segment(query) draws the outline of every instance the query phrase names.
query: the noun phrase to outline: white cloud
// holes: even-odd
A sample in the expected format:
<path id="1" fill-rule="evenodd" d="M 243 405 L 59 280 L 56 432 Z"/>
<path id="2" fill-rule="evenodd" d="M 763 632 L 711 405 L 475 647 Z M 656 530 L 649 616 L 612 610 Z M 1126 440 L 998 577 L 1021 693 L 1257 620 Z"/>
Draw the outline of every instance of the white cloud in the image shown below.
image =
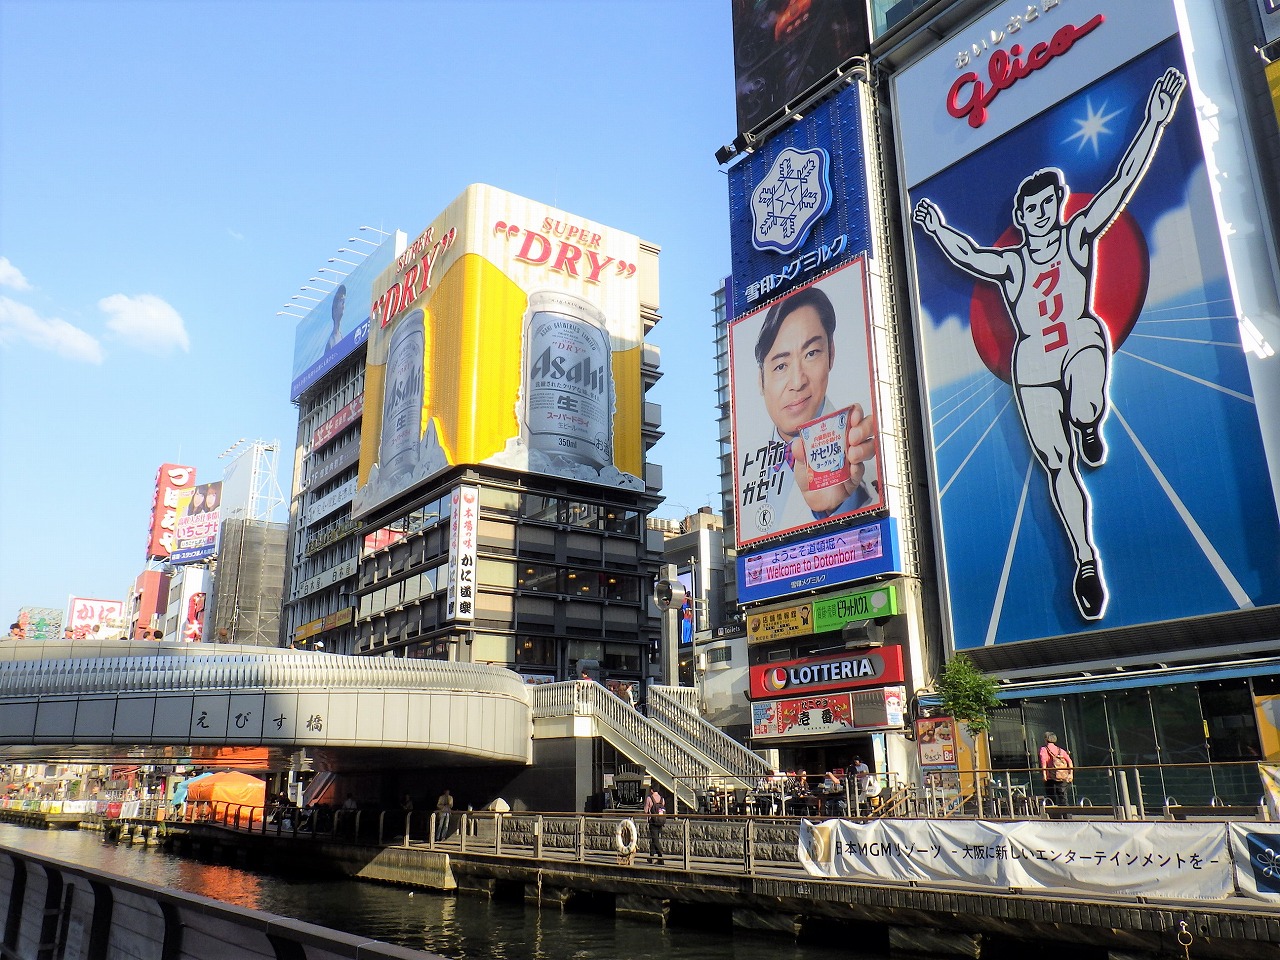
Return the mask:
<path id="1" fill-rule="evenodd" d="M 20 291 L 30 291 L 32 287 L 20 270 L 9 261 L 7 257 L 0 257 L 0 286 L 7 287 Z"/>
<path id="2" fill-rule="evenodd" d="M 237 241 L 244 241 L 244 235 L 228 227 L 228 233 L 231 237 L 233 239 Z"/>
<path id="3" fill-rule="evenodd" d="M 1197 229 L 1196 225 L 1216 223 L 1217 217 L 1202 166 L 1191 170 L 1185 204 L 1174 209 L 1157 220 L 1151 232 L 1151 274 L 1148 296 L 1149 305 L 1158 305 L 1180 297 L 1193 290 L 1198 291 L 1207 281 L 1220 279 L 1223 273 L 1222 248 L 1216 232 Z"/>
<path id="4" fill-rule="evenodd" d="M 145 294 L 132 297 L 121 294 L 114 294 L 99 301 L 99 307 L 111 317 L 106 323 L 108 329 L 131 345 L 152 352 L 163 352 L 175 347 L 189 352 L 190 342 L 182 318 L 172 306 L 156 296 Z"/>
<path id="5" fill-rule="evenodd" d="M 921 310 L 920 328 L 926 331 L 925 363 L 929 389 L 934 390 L 951 383 L 970 378 L 973 374 L 986 369 L 976 349 L 969 327 L 956 315 L 949 316 L 940 324 L 935 325 L 927 310 Z"/>
<path id="6" fill-rule="evenodd" d="M 99 364 L 104 360 L 101 345 L 95 337 L 61 319 L 40 317 L 32 308 L 0 295 L 0 345 L 24 343 L 43 350 L 48 350 L 66 358 Z"/>

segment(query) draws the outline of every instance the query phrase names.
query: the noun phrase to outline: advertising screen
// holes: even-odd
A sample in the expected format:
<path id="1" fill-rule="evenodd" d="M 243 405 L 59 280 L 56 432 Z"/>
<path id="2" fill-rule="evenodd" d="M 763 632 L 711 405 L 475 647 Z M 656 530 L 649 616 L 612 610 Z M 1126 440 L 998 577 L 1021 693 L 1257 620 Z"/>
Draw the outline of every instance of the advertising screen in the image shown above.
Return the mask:
<path id="1" fill-rule="evenodd" d="M 294 402 L 311 386 L 367 340 L 369 335 L 369 310 L 372 282 L 391 262 L 395 255 L 395 242 L 390 237 L 351 269 L 341 283 L 320 297 L 318 303 L 297 323 L 290 398 Z M 320 293 L 322 288 L 311 291 Z"/>
<path id="2" fill-rule="evenodd" d="M 732 283 L 727 289 L 730 318 L 734 318 L 870 250 L 870 220 L 861 111 L 861 88 L 855 84 L 844 89 L 777 134 L 728 170 Z"/>
<path id="3" fill-rule="evenodd" d="M 738 131 L 745 132 L 754 129 L 838 68 L 845 59 L 868 51 L 864 0 L 733 0 L 732 9 Z"/>
<path id="4" fill-rule="evenodd" d="M 176 564 L 193 563 L 215 555 L 220 527 L 220 514 L 222 486 L 220 482 L 198 485 L 180 499 L 180 505 L 175 531 L 175 545 L 170 555 L 170 561 Z"/>
<path id="5" fill-rule="evenodd" d="M 770 307 L 736 320 L 729 328 L 737 540 L 740 548 L 779 535 L 802 531 L 818 523 L 877 509 L 883 504 L 875 430 L 874 368 L 868 319 L 865 263 L 860 259 L 790 294 Z"/>
<path id="6" fill-rule="evenodd" d="M 904 72 L 897 86 L 905 182 L 912 210 L 918 328 L 925 373 L 934 483 L 953 646 L 966 649 L 1227 612 L 1280 603 L 1280 527 L 1263 445 L 1263 428 L 1275 430 L 1277 411 L 1255 397 L 1176 19 L 1169 4 L 1101 0 L 1087 7 L 1063 4 L 1021 20 L 1025 5 L 1006 3 Z"/>
<path id="7" fill-rule="evenodd" d="M 484 464 L 643 491 L 640 277 L 640 241 L 634 236 L 485 185 L 472 185 L 464 191 L 378 280 L 373 291 L 359 479 L 352 511 L 361 516 L 455 464 Z"/>
<path id="8" fill-rule="evenodd" d="M 802 592 L 828 588 L 870 577 L 902 571 L 897 520 L 891 517 L 873 523 L 740 556 L 738 562 L 739 600 L 744 603 L 752 603 Z"/>

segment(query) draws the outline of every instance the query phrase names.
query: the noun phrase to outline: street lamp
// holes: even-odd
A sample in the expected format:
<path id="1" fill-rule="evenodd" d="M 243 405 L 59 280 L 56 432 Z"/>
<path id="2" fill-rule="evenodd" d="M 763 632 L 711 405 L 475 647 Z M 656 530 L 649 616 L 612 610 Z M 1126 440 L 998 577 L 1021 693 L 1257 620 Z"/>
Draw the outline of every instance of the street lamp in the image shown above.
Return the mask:
<path id="1" fill-rule="evenodd" d="M 348 238 L 348 243 L 355 242 L 361 242 L 376 247 L 380 245 L 379 243 L 358 237 Z"/>
<path id="2" fill-rule="evenodd" d="M 358 250 L 349 248 L 339 248 L 338 253 L 347 253 L 360 256 L 365 259 L 369 254 Z"/>
<path id="3" fill-rule="evenodd" d="M 340 262 L 348 265 L 355 266 L 359 265 L 355 262 L 348 261 L 338 258 L 328 258 L 327 262 L 330 263 Z"/>
<path id="4" fill-rule="evenodd" d="M 333 273 L 343 277 L 349 276 L 344 272 L 333 269 L 325 268 L 319 268 L 318 271 L 320 273 Z M 328 262 L 334 262 L 332 259 Z"/>
<path id="5" fill-rule="evenodd" d="M 321 302 L 321 298 L 312 298 L 301 294 L 299 295 L 295 295 L 290 298 L 293 300 L 306 300 L 317 303 Z"/>
<path id="6" fill-rule="evenodd" d="M 314 292 L 318 292 L 327 295 L 333 291 L 304 285 L 300 287 L 300 290 L 311 290 Z"/>
<path id="7" fill-rule="evenodd" d="M 328 278 L 322 277 L 311 277 L 308 282 L 327 282 L 335 285 L 335 286 L 339 285 L 339 282 Z"/>
<path id="8" fill-rule="evenodd" d="M 390 236 L 391 234 L 380 229 L 369 226 L 361 226 L 357 229 L 361 231 L 372 231 L 384 236 Z"/>

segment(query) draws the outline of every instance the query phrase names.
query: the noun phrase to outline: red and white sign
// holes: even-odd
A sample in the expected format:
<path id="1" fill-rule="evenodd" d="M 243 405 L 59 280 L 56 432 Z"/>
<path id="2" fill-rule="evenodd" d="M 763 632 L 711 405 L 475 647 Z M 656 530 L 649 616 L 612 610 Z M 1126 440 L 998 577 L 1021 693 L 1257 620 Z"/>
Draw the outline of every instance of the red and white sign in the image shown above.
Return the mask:
<path id="1" fill-rule="evenodd" d="M 1135 54 L 1178 32 L 1172 3 L 1125 0 L 1085 0 L 1069 3 L 1058 0 L 1010 0 L 982 14 L 894 77 L 903 183 L 912 186 L 1046 110 L 1067 92 L 1110 73 L 1131 60 Z"/>
<path id="2" fill-rule="evenodd" d="M 478 487 L 464 485 L 454 489 L 451 496 L 450 545 L 447 597 L 447 618 L 462 621 L 473 621 L 475 616 L 476 580 L 475 573 L 478 524 Z"/>
<path id="3" fill-rule="evenodd" d="M 72 638 L 77 640 L 92 636 L 94 626 L 100 626 L 104 630 L 123 617 L 123 601 L 73 597 L 69 600 L 68 615 L 64 622 L 64 630 L 72 631 Z"/>
<path id="4" fill-rule="evenodd" d="M 164 560 L 168 558 L 172 549 L 176 546 L 176 530 L 179 509 L 184 493 L 188 501 L 196 480 L 196 471 L 194 467 L 172 464 L 162 464 L 157 473 L 147 552 L 148 559 Z"/>
<path id="5" fill-rule="evenodd" d="M 342 408 L 332 417 L 316 429 L 313 435 L 311 449 L 313 453 L 361 417 L 364 404 L 364 395 L 361 394 Z"/>
<path id="6" fill-rule="evenodd" d="M 756 665 L 749 667 L 749 689 L 752 700 L 776 697 L 782 693 L 813 693 L 825 691 L 841 691 L 903 683 L 902 647 L 894 645 L 869 651 Z"/>

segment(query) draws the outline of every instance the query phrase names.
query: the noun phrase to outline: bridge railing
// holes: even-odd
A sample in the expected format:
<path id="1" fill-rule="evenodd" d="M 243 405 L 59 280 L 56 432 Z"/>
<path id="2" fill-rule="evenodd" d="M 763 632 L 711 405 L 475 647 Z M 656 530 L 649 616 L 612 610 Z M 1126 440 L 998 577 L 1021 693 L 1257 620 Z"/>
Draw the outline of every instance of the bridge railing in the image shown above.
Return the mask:
<path id="1" fill-rule="evenodd" d="M 500 695 L 528 702 L 526 686 L 517 675 L 503 668 L 488 665 L 402 658 L 339 657 L 317 652 L 233 645 L 113 641 L 95 645 L 88 642 L 14 641 L 0 645 L 0 696 L 83 695 L 106 693 L 208 689 L 317 688 L 372 688 L 449 689 Z"/>

